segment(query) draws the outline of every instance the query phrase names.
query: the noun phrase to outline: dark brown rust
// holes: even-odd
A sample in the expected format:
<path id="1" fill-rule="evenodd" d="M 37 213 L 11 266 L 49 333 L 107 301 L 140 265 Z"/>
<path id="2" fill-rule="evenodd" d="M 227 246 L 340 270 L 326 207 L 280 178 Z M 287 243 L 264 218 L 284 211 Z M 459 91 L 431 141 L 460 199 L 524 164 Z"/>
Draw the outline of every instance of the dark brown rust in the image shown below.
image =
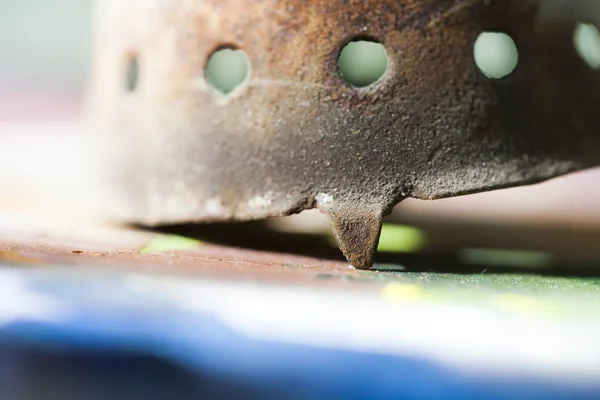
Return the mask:
<path id="1" fill-rule="evenodd" d="M 571 18 L 539 19 L 539 0 L 379 0 L 375 1 L 239 0 L 103 0 L 99 5 L 93 103 L 99 125 L 115 151 L 110 154 L 113 178 L 127 201 L 110 204 L 125 219 L 146 224 L 241 220 L 287 215 L 317 206 L 329 216 L 341 248 L 354 266 L 367 269 L 372 265 L 383 215 L 405 197 L 434 199 L 537 182 L 599 164 L 600 76 L 580 59 L 572 43 L 576 21 Z M 342 81 L 337 69 L 337 56 L 348 41 L 366 36 L 386 45 L 390 63 L 385 77 L 373 86 L 357 89 Z M 520 52 L 518 69 L 505 79 L 491 80 L 481 73 L 474 62 L 473 43 L 484 30 L 510 33 Z M 248 84 L 226 97 L 210 89 L 203 72 L 210 53 L 226 44 L 246 51 L 253 70 Z M 139 56 L 140 85 L 130 94 L 123 85 L 129 55 Z"/>

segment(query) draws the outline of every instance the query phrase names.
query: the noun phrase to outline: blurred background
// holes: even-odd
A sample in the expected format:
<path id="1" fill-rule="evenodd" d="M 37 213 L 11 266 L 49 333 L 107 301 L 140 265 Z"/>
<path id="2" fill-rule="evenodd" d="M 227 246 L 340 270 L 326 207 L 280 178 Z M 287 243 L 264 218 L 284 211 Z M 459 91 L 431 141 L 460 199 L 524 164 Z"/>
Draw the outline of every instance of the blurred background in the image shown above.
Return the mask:
<path id="1" fill-rule="evenodd" d="M 14 219 L 17 214 L 28 216 L 35 214 L 36 221 L 41 215 L 50 216 L 57 210 L 62 212 L 70 209 L 64 204 L 81 203 L 78 196 L 89 198 L 88 188 L 92 188 L 85 149 L 85 138 L 89 130 L 84 127 L 82 113 L 91 54 L 92 0 L 59 0 L 50 2 L 31 0 L 0 0 L 0 184 L 3 188 L 0 209 L 5 218 Z"/>
<path id="2" fill-rule="evenodd" d="M 0 0 L 0 117 L 4 122 L 11 121 L 20 122 L 77 118 L 80 108 L 81 97 L 85 87 L 90 57 L 91 19 L 92 4 L 91 0 L 58 0 L 50 2 L 31 0 Z"/>

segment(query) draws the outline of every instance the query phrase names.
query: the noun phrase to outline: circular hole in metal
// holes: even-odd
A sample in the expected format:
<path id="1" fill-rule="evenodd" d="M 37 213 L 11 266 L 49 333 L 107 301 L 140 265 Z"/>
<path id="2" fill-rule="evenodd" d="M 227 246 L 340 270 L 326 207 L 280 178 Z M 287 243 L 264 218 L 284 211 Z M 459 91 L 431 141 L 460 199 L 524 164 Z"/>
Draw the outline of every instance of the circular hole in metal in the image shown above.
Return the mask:
<path id="1" fill-rule="evenodd" d="M 387 51 L 385 47 L 380 43 L 372 41 L 362 40 L 349 42 L 341 51 L 338 61 L 339 72 L 342 78 L 349 84 L 355 87 L 363 87 L 368 86 L 380 80 L 385 74 L 387 70 L 389 62 Z"/>
<path id="2" fill-rule="evenodd" d="M 476 65 L 487 78 L 497 79 L 501 79 L 511 74 L 517 66 L 519 61 L 519 55 L 517 47 L 513 39 L 508 34 L 497 32 L 482 32 L 474 43 L 474 56 Z"/>
<path id="3" fill-rule="evenodd" d="M 139 60 L 137 56 L 133 55 L 128 58 L 127 63 L 125 81 L 125 87 L 128 92 L 134 92 L 137 88 L 139 84 L 140 66 Z"/>
<path id="4" fill-rule="evenodd" d="M 600 69 L 600 33 L 594 25 L 581 23 L 576 26 L 574 34 L 574 43 L 576 50 L 579 55 L 590 68 L 595 69 Z"/>
<path id="5" fill-rule="evenodd" d="M 211 55 L 206 66 L 206 77 L 209 84 L 216 91 L 223 94 L 228 94 L 241 86 L 249 80 L 250 74 L 250 62 L 246 53 L 241 50 L 233 48 L 224 48 L 216 51 Z"/>

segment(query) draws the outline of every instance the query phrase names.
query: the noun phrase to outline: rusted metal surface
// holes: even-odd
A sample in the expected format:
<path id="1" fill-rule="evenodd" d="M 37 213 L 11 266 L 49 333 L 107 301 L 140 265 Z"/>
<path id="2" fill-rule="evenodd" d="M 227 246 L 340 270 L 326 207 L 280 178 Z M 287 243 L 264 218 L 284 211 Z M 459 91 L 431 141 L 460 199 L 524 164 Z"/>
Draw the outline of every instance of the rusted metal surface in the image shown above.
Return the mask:
<path id="1" fill-rule="evenodd" d="M 458 279 L 465 274 L 476 276 L 492 274 L 532 274 L 550 277 L 561 276 L 600 277 L 598 243 L 600 239 L 600 230 L 557 228 L 552 226 L 490 225 L 448 220 L 411 221 L 425 232 L 428 238 L 426 247 L 418 253 L 392 252 L 379 253 L 375 271 L 359 271 L 349 268 L 339 251 L 326 235 L 289 233 L 274 231 L 260 221 L 247 223 L 178 226 L 159 232 L 93 223 L 58 225 L 51 221 L 36 218 L 35 224 L 28 218 L 16 218 L 11 214 L 0 213 L 0 262 L 18 265 L 48 268 L 59 266 L 67 267 L 75 273 L 81 270 L 109 270 L 243 281 L 249 283 L 285 284 L 292 283 L 313 286 L 341 286 L 368 289 L 363 283 L 372 283 L 374 289 L 409 275 L 426 281 L 432 277 L 451 272 Z M 552 261 L 541 265 L 533 265 L 529 262 L 505 263 L 506 259 L 494 260 L 494 249 L 500 251 L 508 249 L 547 255 Z M 491 254 L 476 261 L 467 261 L 459 255 L 467 249 L 488 249 Z M 196 239 L 192 246 L 185 242 L 172 241 L 171 237 Z M 169 244 L 157 246 L 158 242 Z"/>
<path id="2" fill-rule="evenodd" d="M 539 1 L 507 0 L 425 0 L 335 1 L 323 0 L 245 1 L 105 0 L 98 3 L 97 53 L 94 71 L 92 105 L 100 130 L 112 147 L 110 173 L 119 193 L 124 193 L 126 201 L 110 203 L 109 208 L 126 220 L 152 225 L 188 222 L 247 220 L 286 215 L 317 207 L 329 216 L 341 249 L 355 268 L 371 268 L 383 215 L 404 198 L 433 199 L 533 183 L 599 164 L 600 78 L 577 54 L 572 40 L 576 19 L 539 18 Z M 346 84 L 337 71 L 337 60 L 343 46 L 355 38 L 369 38 L 385 44 L 390 59 L 386 76 L 372 86 L 358 89 Z M 510 33 L 520 51 L 518 68 L 506 78 L 492 81 L 475 66 L 472 45 L 483 30 Z M 203 73 L 210 54 L 224 46 L 234 46 L 247 52 L 252 68 L 249 83 L 226 97 L 211 90 Z M 139 86 L 132 92 L 126 91 L 125 78 L 128 64 L 134 56 L 140 63 Z"/>
<path id="3" fill-rule="evenodd" d="M 147 244 L 161 235 L 156 233 L 140 231 L 133 231 L 121 228 L 92 228 L 90 234 L 74 231 L 50 235 L 42 230 L 31 230 L 17 234 L 9 229 L 0 231 L 0 262 L 24 266 L 51 268 L 61 266 L 77 271 L 100 271 L 105 270 L 161 274 L 171 276 L 210 278 L 268 284 L 286 284 L 290 283 L 315 286 L 341 286 L 352 287 L 364 280 L 340 260 L 328 260 L 296 254 L 253 250 L 209 243 L 200 243 L 196 248 L 184 250 L 176 249 L 147 253 L 141 251 Z M 372 288 L 376 290 L 386 282 L 382 282 Z"/>

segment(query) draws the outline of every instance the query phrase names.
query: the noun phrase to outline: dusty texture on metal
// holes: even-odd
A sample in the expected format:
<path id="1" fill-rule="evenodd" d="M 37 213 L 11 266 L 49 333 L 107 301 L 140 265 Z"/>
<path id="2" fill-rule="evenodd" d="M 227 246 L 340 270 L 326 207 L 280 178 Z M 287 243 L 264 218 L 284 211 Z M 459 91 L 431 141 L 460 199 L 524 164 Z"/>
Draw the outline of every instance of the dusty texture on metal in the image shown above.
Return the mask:
<path id="1" fill-rule="evenodd" d="M 518 0 L 382 0 L 372 1 L 290 0 L 274 1 L 219 0 L 104 0 L 99 3 L 96 60 L 93 85 L 93 108 L 103 133 L 115 150 L 110 166 L 119 189 L 126 195 L 128 207 L 121 210 L 121 203 L 111 203 L 110 208 L 128 220 L 149 224 L 255 219 L 289 214 L 317 206 L 330 216 L 340 246 L 354 266 L 365 269 L 372 265 L 382 216 L 405 197 L 433 199 L 536 182 L 598 164 L 600 143 L 600 77 L 579 58 L 573 45 L 574 19 L 539 20 L 539 2 Z M 339 77 L 336 60 L 345 44 L 356 38 L 370 38 L 386 45 L 390 63 L 385 77 L 372 86 L 356 90 Z M 473 43 L 482 31 L 501 31 L 512 35 L 521 55 L 517 69 L 505 79 L 491 80 L 481 73 L 474 62 Z M 247 52 L 252 70 L 249 83 L 227 96 L 212 91 L 203 75 L 208 56 L 222 46 L 234 46 Z M 127 64 L 134 57 L 140 62 L 139 84 L 132 93 L 126 90 L 125 79 Z"/>
<path id="2" fill-rule="evenodd" d="M 331 221 L 331 225 L 336 239 L 342 251 L 347 258 L 350 264 L 356 268 L 363 269 L 367 269 L 372 266 L 376 251 L 381 231 L 383 214 L 380 209 L 370 207 L 362 204 L 347 204 L 343 208 L 334 206 L 325 210 Z"/>

